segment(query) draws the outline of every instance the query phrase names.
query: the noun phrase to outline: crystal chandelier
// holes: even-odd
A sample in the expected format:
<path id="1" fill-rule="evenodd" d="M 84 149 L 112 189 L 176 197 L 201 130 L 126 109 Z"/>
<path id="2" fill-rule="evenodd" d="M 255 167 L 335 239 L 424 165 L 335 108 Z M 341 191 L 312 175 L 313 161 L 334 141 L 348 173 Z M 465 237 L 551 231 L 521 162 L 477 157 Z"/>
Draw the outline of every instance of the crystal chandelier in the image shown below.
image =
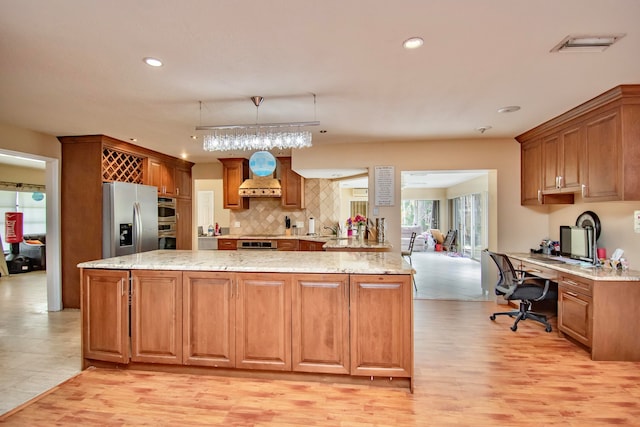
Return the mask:
<path id="1" fill-rule="evenodd" d="M 262 96 L 255 96 L 250 98 L 256 107 L 256 124 L 211 126 L 197 126 L 195 130 L 212 131 L 204 135 L 203 149 L 207 151 L 265 150 L 276 149 L 305 148 L 311 146 L 312 136 L 310 131 L 302 129 L 303 127 L 319 125 L 319 121 L 274 123 L 267 123 L 261 124 L 257 123 L 258 109 L 263 100 Z"/>

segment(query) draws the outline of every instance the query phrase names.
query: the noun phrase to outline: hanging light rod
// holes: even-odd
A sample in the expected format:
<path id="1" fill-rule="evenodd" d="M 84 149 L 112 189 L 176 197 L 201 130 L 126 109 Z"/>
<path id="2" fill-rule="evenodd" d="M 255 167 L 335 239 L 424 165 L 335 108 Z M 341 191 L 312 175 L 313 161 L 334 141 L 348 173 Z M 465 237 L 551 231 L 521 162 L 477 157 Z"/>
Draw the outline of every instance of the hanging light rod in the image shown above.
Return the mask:
<path id="1" fill-rule="evenodd" d="M 295 122 L 273 123 L 264 123 L 260 124 L 256 123 L 252 124 L 219 125 L 220 126 L 197 126 L 195 130 L 211 130 L 234 129 L 247 129 L 266 128 L 289 127 L 300 127 L 313 126 L 317 126 L 321 123 L 318 121 L 307 121 L 305 122 Z"/>

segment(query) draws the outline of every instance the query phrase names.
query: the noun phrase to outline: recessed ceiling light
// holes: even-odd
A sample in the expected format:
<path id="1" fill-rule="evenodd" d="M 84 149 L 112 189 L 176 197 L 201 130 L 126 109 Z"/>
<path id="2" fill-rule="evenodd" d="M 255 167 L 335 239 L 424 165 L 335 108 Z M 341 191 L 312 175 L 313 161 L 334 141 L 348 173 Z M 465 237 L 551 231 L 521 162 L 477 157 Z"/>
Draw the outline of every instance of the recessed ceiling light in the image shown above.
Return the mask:
<path id="1" fill-rule="evenodd" d="M 323 129 L 319 131 L 319 132 L 323 134 L 328 132 L 326 131 L 328 130 Z"/>
<path id="2" fill-rule="evenodd" d="M 137 142 L 137 138 L 130 138 L 130 141 L 133 142 Z"/>
<path id="3" fill-rule="evenodd" d="M 418 37 L 411 37 L 403 42 L 403 47 L 406 49 L 415 49 L 420 47 L 424 44 L 424 40 L 422 38 Z"/>
<path id="4" fill-rule="evenodd" d="M 500 108 L 496 111 L 499 113 L 509 113 L 518 111 L 522 107 L 518 106 L 508 106 Z"/>
<path id="5" fill-rule="evenodd" d="M 181 158 L 185 159 L 187 158 L 187 154 L 186 153 L 182 153 L 181 156 Z"/>
<path id="6" fill-rule="evenodd" d="M 189 137 L 193 140 L 197 140 L 198 138 L 198 136 L 196 135 L 192 135 Z"/>
<path id="7" fill-rule="evenodd" d="M 613 34 L 611 35 L 579 35 L 567 36 L 549 52 L 602 52 L 620 39 L 626 35 L 624 34 Z"/>
<path id="8" fill-rule="evenodd" d="M 154 58 L 150 57 L 146 57 L 142 60 L 148 65 L 154 67 L 161 67 L 163 64 L 161 60 Z"/>

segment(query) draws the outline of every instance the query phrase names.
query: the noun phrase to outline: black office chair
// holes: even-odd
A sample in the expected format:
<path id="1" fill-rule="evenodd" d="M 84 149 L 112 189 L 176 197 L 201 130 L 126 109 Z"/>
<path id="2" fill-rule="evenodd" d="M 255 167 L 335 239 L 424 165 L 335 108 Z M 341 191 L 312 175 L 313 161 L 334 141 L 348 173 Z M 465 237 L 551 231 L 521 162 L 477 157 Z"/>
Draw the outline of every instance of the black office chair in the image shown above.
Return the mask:
<path id="1" fill-rule="evenodd" d="M 401 251 L 401 255 L 406 258 L 407 258 L 411 266 L 412 264 L 412 260 L 411 258 L 414 244 L 417 234 L 416 232 L 412 232 L 407 250 Z M 414 276 L 412 273 L 412 279 L 415 291 L 416 290 L 417 292 L 417 287 Z"/>
<path id="2" fill-rule="evenodd" d="M 522 320 L 531 319 L 544 324 L 546 332 L 551 332 L 552 328 L 545 315 L 531 311 L 531 306 L 533 301 L 540 301 L 546 299 L 557 299 L 557 292 L 550 289 L 550 281 L 536 277 L 526 275 L 524 271 L 515 269 L 506 255 L 487 251 L 490 256 L 497 266 L 499 271 L 499 277 L 495 289 L 496 295 L 501 295 L 508 300 L 520 300 L 520 305 L 519 310 L 514 310 L 507 312 L 501 312 L 493 313 L 489 318 L 494 321 L 498 315 L 506 315 L 517 318 L 511 328 L 512 331 L 516 331 L 518 323 Z"/>

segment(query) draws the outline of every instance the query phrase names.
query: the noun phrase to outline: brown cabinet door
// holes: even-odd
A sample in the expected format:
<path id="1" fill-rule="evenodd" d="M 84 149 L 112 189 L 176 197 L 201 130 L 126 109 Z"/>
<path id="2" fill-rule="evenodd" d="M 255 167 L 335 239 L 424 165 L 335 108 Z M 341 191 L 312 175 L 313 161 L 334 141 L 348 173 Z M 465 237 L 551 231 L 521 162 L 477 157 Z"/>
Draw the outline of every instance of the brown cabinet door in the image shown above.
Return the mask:
<path id="1" fill-rule="evenodd" d="M 237 275 L 236 336 L 236 367 L 246 369 L 278 370 L 287 371 L 291 369 L 291 275 L 271 273 L 242 273 Z"/>
<path id="2" fill-rule="evenodd" d="M 559 165 L 561 160 L 560 157 L 560 151 L 561 139 L 558 133 L 542 139 L 542 188 L 545 190 L 554 190 L 559 188 L 559 182 L 558 177 L 560 176 Z"/>
<path id="3" fill-rule="evenodd" d="M 180 167 L 175 168 L 176 186 L 176 196 L 182 198 L 186 198 L 190 199 L 192 196 L 192 186 L 191 171 L 192 170 Z"/>
<path id="4" fill-rule="evenodd" d="M 176 223 L 176 243 L 177 249 L 190 250 L 192 247 L 192 203 L 191 199 L 185 199 L 177 198 L 176 203 L 177 216 Z"/>
<path id="5" fill-rule="evenodd" d="M 183 272 L 183 311 L 184 315 L 183 334 L 183 364 L 194 365 L 234 368 L 235 364 L 235 341 L 236 337 L 235 324 L 235 291 L 232 273 L 201 272 Z"/>
<path id="6" fill-rule="evenodd" d="M 348 275 L 336 274 L 308 274 L 294 276 L 292 295 L 292 359 L 293 371 L 321 373 L 348 374 L 350 369 L 349 326 L 349 285 Z"/>
<path id="7" fill-rule="evenodd" d="M 131 361 L 141 362 L 171 364 L 182 364 L 182 272 L 168 271 L 133 271 L 132 275 L 131 316 Z"/>
<path id="8" fill-rule="evenodd" d="M 281 239 L 277 240 L 277 250 L 280 251 L 298 251 L 299 247 L 299 241 L 296 239 Z"/>
<path id="9" fill-rule="evenodd" d="M 323 242 L 319 242 L 304 240 L 299 240 L 299 245 L 298 247 L 300 251 L 322 251 L 325 243 Z"/>
<path id="10" fill-rule="evenodd" d="M 351 375 L 398 377 L 411 377 L 413 368 L 412 325 L 412 288 L 410 275 L 351 275 L 350 292 L 351 313 L 350 318 L 351 348 Z"/>
<path id="11" fill-rule="evenodd" d="M 591 316 L 593 303 L 591 297 L 576 292 L 568 289 L 559 284 L 558 307 L 558 327 L 560 331 L 569 335 L 586 346 L 591 347 L 591 330 L 592 326 Z"/>
<path id="12" fill-rule="evenodd" d="M 82 284 L 83 358 L 120 363 L 129 363 L 129 315 L 128 306 L 129 284 L 129 271 L 107 270 L 82 270 Z"/>
<path id="13" fill-rule="evenodd" d="M 521 205 L 537 205 L 541 204 L 542 164 L 542 145 L 540 140 L 535 140 L 521 144 Z"/>
<path id="14" fill-rule="evenodd" d="M 586 131 L 585 144 L 585 186 L 583 190 L 583 199 L 590 201 L 622 200 L 622 145 L 620 128 L 621 126 L 619 109 L 608 111 L 587 122 L 585 126 Z"/>
<path id="15" fill-rule="evenodd" d="M 560 147 L 560 157 L 562 160 L 562 164 L 559 170 L 560 177 L 559 184 L 561 188 L 580 188 L 583 182 L 584 144 L 583 129 L 581 126 L 574 126 L 562 132 L 562 143 Z"/>
<path id="16" fill-rule="evenodd" d="M 229 159 L 219 159 L 223 166 L 223 207 L 226 209 L 248 209 L 249 205 L 249 198 L 240 197 L 238 192 L 239 188 L 243 181 L 249 177 L 249 167 L 247 159 L 237 158 L 233 158 Z"/>
<path id="17" fill-rule="evenodd" d="M 282 190 L 281 203 L 282 207 L 292 209 L 302 209 L 305 207 L 304 192 L 304 178 L 291 169 L 291 157 L 280 157 L 278 159 L 280 163 L 280 174 Z"/>
<path id="18" fill-rule="evenodd" d="M 230 239 L 221 238 L 217 239 L 218 250 L 237 250 L 237 239 Z"/>
<path id="19" fill-rule="evenodd" d="M 158 195 L 176 195 L 176 171 L 174 166 L 156 159 L 149 158 L 149 185 L 156 186 L 158 190 Z"/>

